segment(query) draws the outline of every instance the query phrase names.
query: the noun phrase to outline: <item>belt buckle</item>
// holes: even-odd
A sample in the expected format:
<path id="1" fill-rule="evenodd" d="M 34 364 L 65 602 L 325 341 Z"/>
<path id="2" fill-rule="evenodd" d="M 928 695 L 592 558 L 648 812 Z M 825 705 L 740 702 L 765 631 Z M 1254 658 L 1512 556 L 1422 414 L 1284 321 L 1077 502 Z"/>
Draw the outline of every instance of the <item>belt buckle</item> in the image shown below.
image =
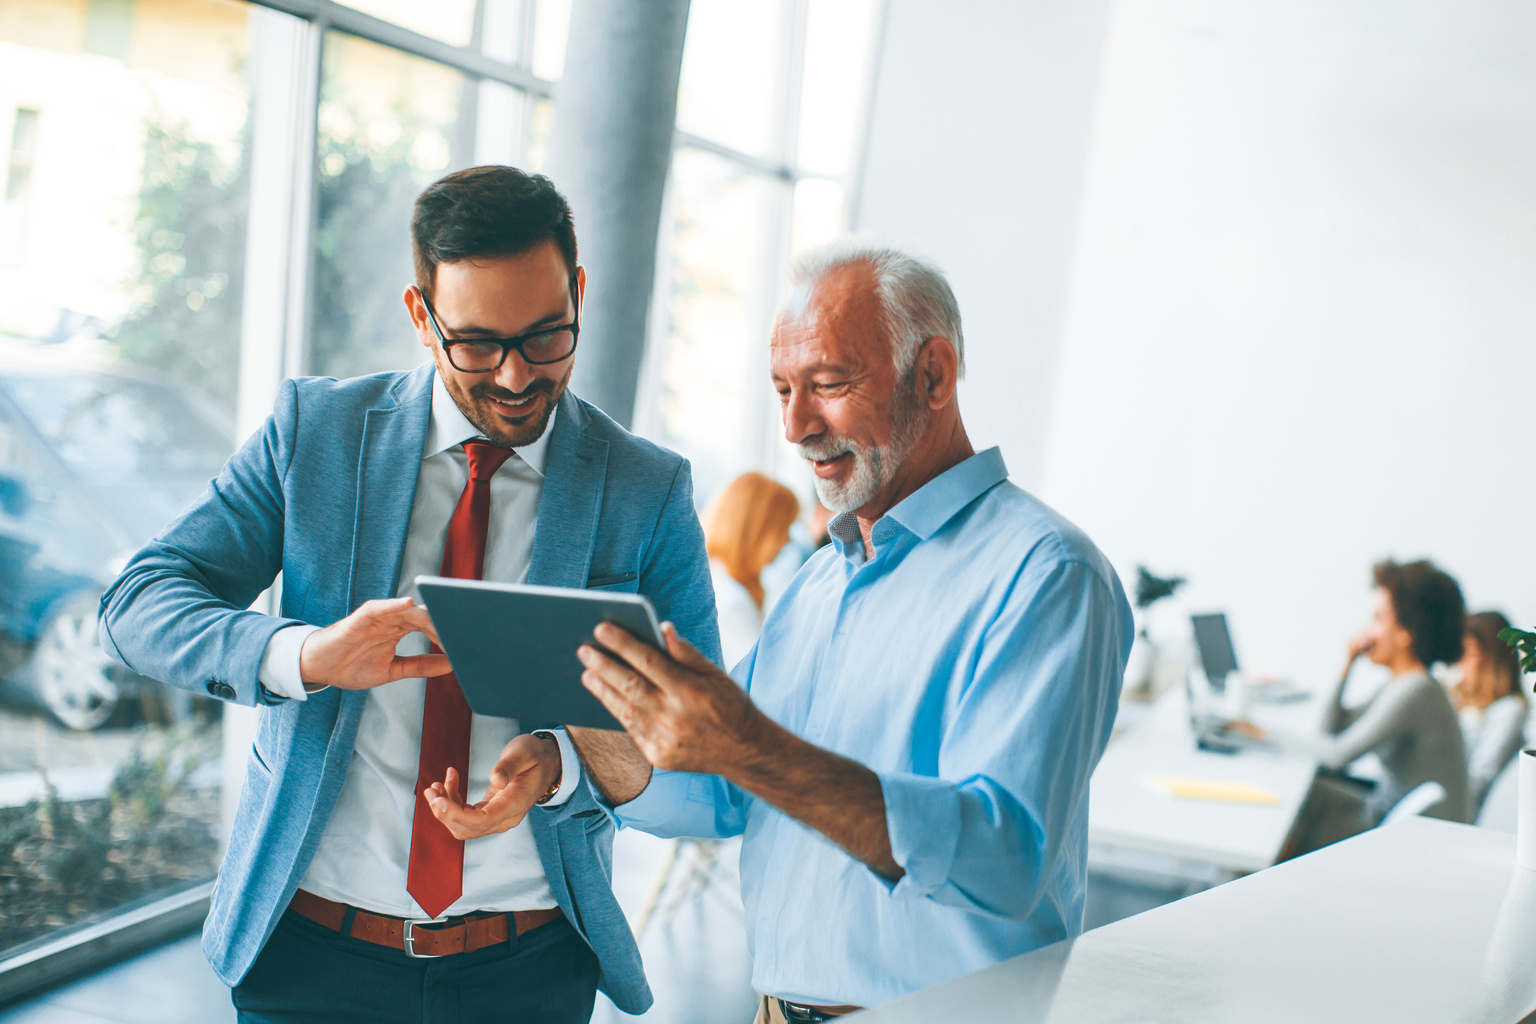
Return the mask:
<path id="1" fill-rule="evenodd" d="M 404 921 L 404 935 L 403 942 L 404 952 L 410 957 L 420 959 L 431 959 L 440 958 L 447 954 L 419 954 L 414 949 L 414 934 L 415 926 L 436 924 L 434 921 L 414 921 L 409 919 Z"/>

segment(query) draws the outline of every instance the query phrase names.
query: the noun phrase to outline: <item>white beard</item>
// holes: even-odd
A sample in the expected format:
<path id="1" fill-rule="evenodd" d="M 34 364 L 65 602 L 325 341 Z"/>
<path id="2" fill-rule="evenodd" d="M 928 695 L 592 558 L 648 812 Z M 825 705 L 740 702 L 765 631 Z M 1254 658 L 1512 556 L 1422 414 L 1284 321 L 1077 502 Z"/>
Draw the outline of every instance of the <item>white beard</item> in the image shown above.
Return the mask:
<path id="1" fill-rule="evenodd" d="M 814 486 L 821 504 L 834 514 L 852 512 L 866 505 L 890 482 L 901 465 L 909 455 L 927 425 L 927 408 L 916 400 L 915 387 L 896 400 L 891 437 L 885 445 L 866 445 L 844 438 L 832 436 L 811 444 L 797 446 L 798 453 L 809 461 L 825 461 L 850 452 L 853 457 L 853 469 L 844 482 L 814 477 Z"/>
<path id="2" fill-rule="evenodd" d="M 816 445 L 800 447 L 801 456 L 821 462 L 850 451 L 853 456 L 853 468 L 846 481 L 818 478 L 814 478 L 814 486 L 821 504 L 834 514 L 850 512 L 862 507 L 870 501 L 888 479 L 885 454 L 880 446 L 869 446 L 843 439 L 829 439 Z"/>

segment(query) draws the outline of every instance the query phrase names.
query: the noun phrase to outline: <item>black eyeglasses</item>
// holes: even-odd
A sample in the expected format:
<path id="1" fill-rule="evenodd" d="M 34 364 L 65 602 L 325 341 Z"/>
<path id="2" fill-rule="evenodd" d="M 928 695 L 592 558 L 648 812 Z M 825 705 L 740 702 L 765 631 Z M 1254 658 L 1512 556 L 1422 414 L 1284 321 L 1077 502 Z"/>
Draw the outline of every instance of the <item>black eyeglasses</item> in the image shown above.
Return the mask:
<path id="1" fill-rule="evenodd" d="M 448 339 L 437 322 L 431 302 L 422 294 L 422 300 L 432 327 L 451 365 L 462 372 L 487 373 L 497 370 L 505 361 L 509 352 L 515 349 L 527 364 L 544 365 L 560 362 L 570 357 L 575 349 L 580 328 L 577 322 L 543 328 L 513 338 L 499 339 L 494 338 Z M 576 276 L 572 275 L 570 283 L 572 306 L 577 304 Z"/>

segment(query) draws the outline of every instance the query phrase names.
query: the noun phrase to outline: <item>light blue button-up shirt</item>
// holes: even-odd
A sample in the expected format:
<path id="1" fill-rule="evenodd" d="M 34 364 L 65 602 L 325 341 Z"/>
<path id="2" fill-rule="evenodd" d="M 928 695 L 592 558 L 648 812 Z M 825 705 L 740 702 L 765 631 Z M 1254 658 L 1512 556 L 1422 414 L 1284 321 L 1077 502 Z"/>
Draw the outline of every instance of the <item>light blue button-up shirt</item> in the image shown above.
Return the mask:
<path id="1" fill-rule="evenodd" d="M 658 771 L 643 794 L 614 812 L 622 824 L 660 835 L 743 836 L 741 879 L 757 991 L 806 1004 L 872 1006 L 1080 933 L 1084 906 L 1089 779 L 1109 737 L 1133 634 L 1131 613 L 1115 571 L 1088 538 L 1060 515 L 1009 482 L 1002 457 L 995 447 L 953 467 L 899 503 L 872 527 L 875 555 L 867 560 L 853 515 L 833 521 L 834 543 L 809 560 L 769 616 L 757 645 L 732 673 L 763 712 L 802 738 L 869 766 L 880 778 L 893 856 L 906 875 L 891 884 L 819 833 L 718 777 Z"/>

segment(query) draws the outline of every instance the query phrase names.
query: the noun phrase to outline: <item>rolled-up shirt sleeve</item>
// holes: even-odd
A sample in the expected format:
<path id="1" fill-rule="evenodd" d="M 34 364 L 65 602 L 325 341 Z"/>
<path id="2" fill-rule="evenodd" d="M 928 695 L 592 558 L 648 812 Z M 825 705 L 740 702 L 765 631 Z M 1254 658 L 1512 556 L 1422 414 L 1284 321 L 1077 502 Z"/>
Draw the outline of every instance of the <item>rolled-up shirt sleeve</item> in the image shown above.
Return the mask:
<path id="1" fill-rule="evenodd" d="M 887 883 L 892 897 L 924 899 L 995 917 L 1020 918 L 1029 915 L 1042 898 L 1053 898 L 1042 887 L 1063 858 L 1080 856 L 1086 841 L 1089 780 L 1110 734 L 1130 644 L 1129 612 L 1098 573 L 1079 561 L 1058 561 L 1039 580 L 1020 579 L 986 631 L 972 677 L 959 693 L 942 734 L 937 776 L 879 772 L 893 857 L 905 873 L 896 883 Z"/>
<path id="2" fill-rule="evenodd" d="M 633 800 L 613 808 L 613 816 L 621 826 L 636 829 L 664 838 L 682 837 L 723 838 L 739 835 L 745 830 L 747 797 L 744 791 L 719 777 L 682 772 L 656 770 L 644 791 Z"/>

